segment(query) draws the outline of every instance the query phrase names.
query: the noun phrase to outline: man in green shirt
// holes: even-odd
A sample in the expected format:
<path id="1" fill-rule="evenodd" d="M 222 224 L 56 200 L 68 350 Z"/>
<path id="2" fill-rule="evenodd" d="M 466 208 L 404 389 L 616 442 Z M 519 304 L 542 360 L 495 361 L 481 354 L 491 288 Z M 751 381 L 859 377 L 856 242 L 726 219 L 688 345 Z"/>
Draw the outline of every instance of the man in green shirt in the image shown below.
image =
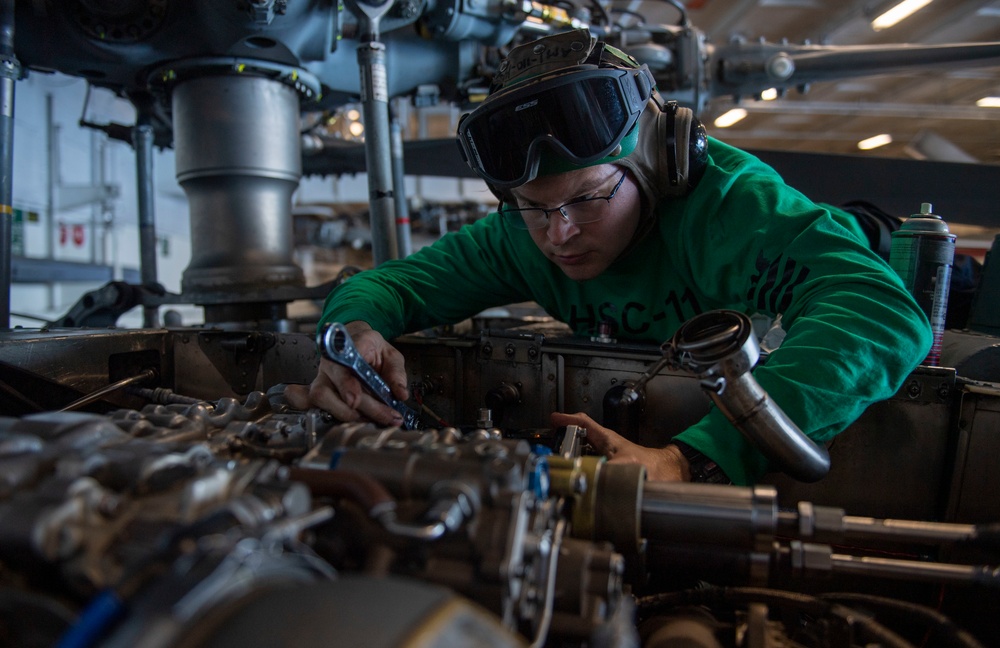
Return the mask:
<path id="1" fill-rule="evenodd" d="M 462 320 L 490 307 L 532 300 L 581 335 L 595 335 L 600 324 L 610 324 L 614 337 L 662 343 L 692 316 L 722 308 L 782 318 L 785 340 L 753 374 L 760 385 L 805 434 L 821 445 L 846 427 L 872 403 L 890 397 L 925 356 L 932 340 L 928 321 L 890 267 L 871 250 L 855 218 L 842 210 L 810 201 L 755 157 L 707 136 L 689 111 L 659 99 L 647 68 L 579 29 L 515 48 L 500 66 L 488 99 L 460 122 L 459 140 L 468 161 L 501 200 L 500 210 L 401 260 L 388 262 L 350 278 L 329 295 L 321 322 L 344 321 L 360 353 L 384 377 L 398 399 L 408 398 L 403 356 L 386 340 L 407 332 Z M 552 413 L 551 424 L 587 427 L 589 443 L 613 461 L 641 463 L 650 479 L 691 480 L 691 460 L 706 462 L 735 484 L 750 484 L 769 469 L 767 461 L 716 408 L 703 419 L 678 435 L 664 448 L 640 447 L 582 414 Z M 290 387 L 286 393 L 293 406 L 319 406 L 343 421 L 367 419 L 383 424 L 399 423 L 399 414 L 370 396 L 344 368 L 324 360 L 311 386 Z"/>

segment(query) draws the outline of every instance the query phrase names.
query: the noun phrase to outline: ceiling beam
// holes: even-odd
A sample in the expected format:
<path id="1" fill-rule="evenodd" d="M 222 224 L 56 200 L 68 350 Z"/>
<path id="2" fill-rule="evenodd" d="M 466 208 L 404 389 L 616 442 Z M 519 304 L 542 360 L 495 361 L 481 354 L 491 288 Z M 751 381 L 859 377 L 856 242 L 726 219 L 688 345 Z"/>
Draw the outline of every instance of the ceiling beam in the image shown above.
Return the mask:
<path id="1" fill-rule="evenodd" d="M 973 106 L 957 106 L 922 104 L 901 104 L 858 102 L 837 102 L 807 101 L 779 102 L 758 102 L 742 104 L 750 114 L 774 114 L 841 115 L 863 117 L 952 119 L 980 121 L 1000 121 L 1000 109 L 984 108 Z"/>

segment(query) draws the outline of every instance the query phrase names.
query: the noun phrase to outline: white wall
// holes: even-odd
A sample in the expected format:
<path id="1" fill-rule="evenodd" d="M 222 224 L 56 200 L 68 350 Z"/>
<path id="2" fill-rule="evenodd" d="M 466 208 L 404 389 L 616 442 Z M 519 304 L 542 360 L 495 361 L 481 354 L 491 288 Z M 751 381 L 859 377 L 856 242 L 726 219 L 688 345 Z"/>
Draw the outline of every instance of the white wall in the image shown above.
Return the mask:
<path id="1" fill-rule="evenodd" d="M 135 157 L 129 144 L 108 140 L 101 132 L 78 126 L 84 110 L 87 87 L 84 81 L 66 76 L 33 72 L 15 85 L 13 192 L 13 208 L 36 215 L 38 219 L 22 223 L 23 255 L 28 257 L 99 264 L 114 267 L 114 279 L 122 279 L 124 268 L 139 269 L 137 198 Z M 179 291 L 180 274 L 190 258 L 187 202 L 174 179 L 173 151 L 155 151 L 153 164 L 157 184 L 154 205 L 159 240 L 157 257 L 160 282 L 170 291 Z M 101 286 L 104 282 L 64 282 L 53 285 L 14 283 L 11 288 L 11 311 L 51 320 L 63 315 L 84 293 Z M 101 207 L 83 206 L 70 209 L 59 208 L 60 199 L 68 194 L 61 188 L 101 184 L 91 173 L 99 173 L 102 147 L 105 170 L 104 184 L 116 185 L 120 196 Z M 88 119 L 132 124 L 135 115 L 128 104 L 105 91 L 93 91 Z M 50 175 L 49 97 L 51 101 L 57 163 L 55 173 Z M 38 327 L 39 321 L 13 315 L 11 326 Z M 137 326 L 140 316 L 131 313 L 124 319 Z M 54 185 L 55 207 L 50 206 L 50 185 Z"/>
<path id="2" fill-rule="evenodd" d="M 127 125 L 134 123 L 134 111 L 129 104 L 105 90 L 93 89 L 87 102 L 87 84 L 82 80 L 58 74 L 32 72 L 15 86 L 13 208 L 37 215 L 37 221 L 23 223 L 24 256 L 103 264 L 115 268 L 114 279 L 123 279 L 123 268 L 139 268 L 137 197 L 134 152 L 129 144 L 108 139 L 101 132 L 78 126 L 86 105 L 86 119 L 99 123 L 115 122 Z M 173 151 L 156 150 L 153 161 L 155 180 L 154 207 L 158 239 L 157 252 L 158 280 L 171 292 L 180 292 L 180 280 L 191 254 L 188 201 L 176 181 Z M 60 318 L 86 292 L 101 286 L 101 282 L 66 282 L 54 285 L 14 283 L 11 289 L 12 326 L 38 327 L 39 321 L 17 316 L 19 312 L 48 320 Z M 490 203 L 494 200 L 482 182 L 474 180 L 407 176 L 407 196 L 445 202 L 477 201 Z M 294 197 L 296 203 L 366 202 L 368 192 L 366 174 L 334 178 L 305 177 Z M 59 210 L 59 186 L 94 184 L 91 175 L 97 167 L 91 161 L 104 145 L 105 183 L 118 186 L 119 197 L 106 203 L 103 213 L 90 206 Z M 47 107 L 51 95 L 58 153 L 56 173 L 50 178 Z M 118 321 L 120 326 L 133 327 L 142 325 L 137 308 Z M 181 309 L 186 324 L 199 315 L 197 309 Z M 56 209 L 50 209 L 50 182 L 57 187 Z M 82 234 L 82 241 L 73 237 Z"/>

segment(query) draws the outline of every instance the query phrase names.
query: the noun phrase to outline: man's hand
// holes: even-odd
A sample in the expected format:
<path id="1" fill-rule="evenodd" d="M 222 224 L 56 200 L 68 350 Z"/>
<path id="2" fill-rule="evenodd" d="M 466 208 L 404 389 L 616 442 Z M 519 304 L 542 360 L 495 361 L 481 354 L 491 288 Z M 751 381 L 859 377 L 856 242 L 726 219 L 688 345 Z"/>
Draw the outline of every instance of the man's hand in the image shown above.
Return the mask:
<path id="1" fill-rule="evenodd" d="M 591 417 L 583 413 L 570 414 L 562 413 L 552 413 L 550 419 L 554 428 L 573 424 L 587 429 L 586 439 L 598 452 L 605 455 L 611 463 L 631 463 L 645 466 L 648 480 L 661 481 L 690 481 L 690 473 L 687 460 L 676 446 L 670 445 L 660 449 L 641 446 L 629 441 L 614 431 L 597 424 Z"/>
<path id="2" fill-rule="evenodd" d="M 293 408 L 305 410 L 313 406 L 325 410 L 342 422 L 368 420 L 385 425 L 398 425 L 402 423 L 402 415 L 370 394 L 348 368 L 323 358 L 320 363 L 317 375 L 310 385 L 288 385 L 283 394 Z M 389 385 L 395 398 L 405 401 L 409 396 L 403 355 L 386 341 L 383 336 L 361 320 L 344 324 L 359 354 Z"/>

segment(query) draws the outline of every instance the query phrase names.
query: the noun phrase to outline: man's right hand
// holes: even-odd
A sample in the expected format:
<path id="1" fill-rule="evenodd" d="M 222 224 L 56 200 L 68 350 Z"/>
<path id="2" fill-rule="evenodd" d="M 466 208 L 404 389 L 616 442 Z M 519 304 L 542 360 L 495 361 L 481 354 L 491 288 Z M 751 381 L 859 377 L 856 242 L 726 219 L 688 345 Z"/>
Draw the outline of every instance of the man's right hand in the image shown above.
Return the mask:
<path id="1" fill-rule="evenodd" d="M 384 425 L 397 425 L 403 422 L 399 413 L 370 394 L 348 368 L 323 358 L 320 363 L 317 375 L 310 385 L 288 385 L 283 393 L 291 407 L 304 410 L 313 407 L 323 409 L 342 422 L 367 420 Z M 362 320 L 344 324 L 359 354 L 389 385 L 395 398 L 405 401 L 409 396 L 403 355 L 385 340 L 383 336 Z"/>

